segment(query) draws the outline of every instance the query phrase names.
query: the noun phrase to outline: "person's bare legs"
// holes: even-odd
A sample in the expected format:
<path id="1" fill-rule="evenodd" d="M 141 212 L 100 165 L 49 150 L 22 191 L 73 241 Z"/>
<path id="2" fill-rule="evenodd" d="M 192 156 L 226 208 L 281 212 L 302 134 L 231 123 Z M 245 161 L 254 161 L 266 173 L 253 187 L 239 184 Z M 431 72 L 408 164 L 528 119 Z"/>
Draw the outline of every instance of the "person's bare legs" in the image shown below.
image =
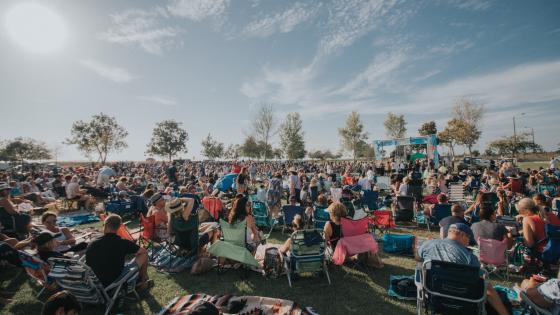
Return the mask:
<path id="1" fill-rule="evenodd" d="M 487 299 L 488 303 L 492 306 L 497 313 L 501 315 L 509 315 L 509 313 L 500 298 L 498 294 L 492 286 L 492 285 L 488 284 L 487 287 Z"/>
<path id="2" fill-rule="evenodd" d="M 146 282 L 149 278 L 148 277 L 147 271 L 148 263 L 148 254 L 145 248 L 140 248 L 135 258 L 135 261 L 138 266 L 139 270 L 139 274 L 140 282 L 142 283 Z"/>

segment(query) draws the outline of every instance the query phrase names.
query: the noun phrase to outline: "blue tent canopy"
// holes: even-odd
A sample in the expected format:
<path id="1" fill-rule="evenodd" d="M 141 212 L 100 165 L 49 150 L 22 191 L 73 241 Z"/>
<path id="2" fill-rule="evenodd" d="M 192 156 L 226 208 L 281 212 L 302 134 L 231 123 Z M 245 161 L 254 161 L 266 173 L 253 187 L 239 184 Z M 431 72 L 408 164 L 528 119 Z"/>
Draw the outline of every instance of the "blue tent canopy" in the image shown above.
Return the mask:
<path id="1" fill-rule="evenodd" d="M 225 175 L 219 179 L 216 183 L 214 187 L 219 190 L 223 192 L 227 191 L 230 187 L 231 188 L 238 174 L 232 173 Z"/>

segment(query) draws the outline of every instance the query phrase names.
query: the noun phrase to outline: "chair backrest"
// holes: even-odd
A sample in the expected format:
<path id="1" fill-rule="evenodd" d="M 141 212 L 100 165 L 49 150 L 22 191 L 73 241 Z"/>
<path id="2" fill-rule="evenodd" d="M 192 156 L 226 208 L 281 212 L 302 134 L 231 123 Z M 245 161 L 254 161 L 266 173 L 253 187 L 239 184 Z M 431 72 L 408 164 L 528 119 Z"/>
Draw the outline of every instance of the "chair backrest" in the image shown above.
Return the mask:
<path id="1" fill-rule="evenodd" d="M 395 227 L 395 223 L 393 219 L 392 211 L 388 210 L 377 210 L 373 212 L 374 218 L 375 216 L 374 223 L 377 226 L 381 226 L 387 228 L 393 228 Z"/>
<path id="2" fill-rule="evenodd" d="M 446 217 L 451 216 L 451 205 L 449 204 L 435 204 L 433 209 L 432 210 L 432 216 L 434 219 L 435 223 L 439 223 L 439 221 Z"/>
<path id="3" fill-rule="evenodd" d="M 231 224 L 220 218 L 220 225 L 224 242 L 228 242 L 241 247 L 245 247 L 246 243 L 246 231 L 247 225 L 246 220 L 233 224 Z"/>
<path id="4" fill-rule="evenodd" d="M 341 231 L 343 237 L 347 237 L 365 234 L 368 233 L 368 217 L 363 218 L 358 220 L 353 220 L 346 218 L 341 218 Z"/>
<path id="5" fill-rule="evenodd" d="M 314 228 L 318 229 L 322 229 L 326 223 L 330 218 L 330 214 L 328 212 L 326 207 L 322 207 L 316 206 L 314 208 L 313 218 L 314 224 Z"/>
<path id="6" fill-rule="evenodd" d="M 378 204 L 379 192 L 375 191 L 368 190 L 364 190 L 363 192 L 362 203 L 367 206 L 369 211 L 373 211 L 378 209 L 379 208 Z"/>
<path id="7" fill-rule="evenodd" d="M 478 238 L 477 242 L 479 246 L 480 254 L 480 261 L 485 264 L 500 266 L 506 264 L 506 252 L 508 245 L 507 238 L 501 241 L 490 239 Z"/>
<path id="8" fill-rule="evenodd" d="M 291 239 L 292 241 L 291 250 L 294 254 L 299 256 L 304 255 L 318 255 L 324 252 L 325 245 L 325 241 L 321 234 L 318 230 L 312 229 L 308 229 L 304 230 L 299 230 L 292 234 Z"/>
<path id="9" fill-rule="evenodd" d="M 342 199 L 342 188 L 331 188 L 330 191 L 331 195 L 331 199 L 335 202 L 341 201 L 340 200 L 341 197 Z"/>
<path id="10" fill-rule="evenodd" d="M 397 209 L 400 210 L 413 210 L 414 208 L 414 197 L 410 196 L 397 196 Z"/>
<path id="11" fill-rule="evenodd" d="M 103 286 L 89 266 L 82 262 L 75 260 L 56 258 L 52 258 L 49 260 L 52 264 L 52 268 L 49 274 L 49 277 L 54 279 L 60 288 L 64 289 L 72 293 L 80 302 L 88 304 L 104 304 L 108 302 L 109 298 L 103 290 Z"/>
<path id="12" fill-rule="evenodd" d="M 117 231 L 116 234 L 117 235 L 124 239 L 132 241 L 134 241 L 134 238 L 123 223 L 121 225 Z M 105 213 L 101 213 L 100 215 L 99 213 L 99 217 L 103 222 L 106 220 L 107 216 Z"/>
<path id="13" fill-rule="evenodd" d="M 463 201 L 464 199 L 464 188 L 462 182 L 457 182 L 459 183 L 450 183 L 449 186 L 449 200 L 453 202 L 456 201 Z"/>
<path id="14" fill-rule="evenodd" d="M 223 206 L 223 205 L 220 199 L 216 197 L 209 196 L 204 198 L 203 198 L 202 202 L 203 206 L 207 209 L 212 216 L 217 220 L 222 210 Z"/>
<path id="15" fill-rule="evenodd" d="M 485 301 L 486 295 L 485 280 L 479 276 L 480 268 L 461 264 L 432 260 L 423 263 L 422 272 L 422 286 L 426 289 L 434 293 L 445 295 L 448 297 L 432 295 L 430 301 L 431 306 L 436 313 L 474 314 L 479 313 L 479 305 Z"/>
<path id="16" fill-rule="evenodd" d="M 557 263 L 560 259 L 560 226 L 550 224 L 546 224 L 545 229 L 548 240 L 543 250 L 542 257 L 543 261 L 547 263 Z"/>
<path id="17" fill-rule="evenodd" d="M 297 206 L 286 205 L 282 207 L 282 209 L 284 220 L 284 224 L 287 225 L 291 225 L 294 218 L 297 213 L 303 217 L 305 209 L 303 207 Z"/>
<path id="18" fill-rule="evenodd" d="M 140 219 L 143 230 L 142 236 L 146 239 L 151 240 L 155 238 L 156 237 L 155 232 L 155 215 L 153 215 L 146 217 L 141 213 L 140 214 Z"/>

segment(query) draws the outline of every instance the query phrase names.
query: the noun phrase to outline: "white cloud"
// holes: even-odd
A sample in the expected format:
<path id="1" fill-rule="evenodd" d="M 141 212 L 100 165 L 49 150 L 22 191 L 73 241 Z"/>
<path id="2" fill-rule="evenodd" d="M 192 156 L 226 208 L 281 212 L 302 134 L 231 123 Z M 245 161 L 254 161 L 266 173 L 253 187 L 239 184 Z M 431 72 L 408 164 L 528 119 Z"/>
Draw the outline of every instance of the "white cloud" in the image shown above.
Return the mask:
<path id="1" fill-rule="evenodd" d="M 91 70 L 100 76 L 115 82 L 120 83 L 125 83 L 131 81 L 132 77 L 130 73 L 125 69 L 118 67 L 110 66 L 106 65 L 94 60 L 90 59 L 80 60 L 80 62 L 83 66 Z"/>
<path id="2" fill-rule="evenodd" d="M 166 105 L 170 106 L 178 104 L 177 103 L 177 101 L 173 98 L 167 96 L 161 95 L 147 95 L 143 96 L 138 96 L 137 99 L 144 101 L 158 104 L 162 105 Z"/>
<path id="3" fill-rule="evenodd" d="M 443 43 L 432 47 L 429 51 L 429 53 L 433 54 L 442 55 L 448 55 L 460 52 L 468 49 L 474 46 L 473 42 L 467 39 L 466 39 L 452 43 Z"/>
<path id="4" fill-rule="evenodd" d="M 267 37 L 277 33 L 287 33 L 292 31 L 298 25 L 314 17 L 318 11 L 320 4 L 312 7 L 307 6 L 301 3 L 295 3 L 292 7 L 285 11 L 279 13 L 268 15 L 263 18 L 254 21 L 246 26 L 243 32 L 246 36 L 253 37 Z"/>
<path id="5" fill-rule="evenodd" d="M 218 17 L 222 15 L 229 4 L 229 0 L 174 0 L 166 7 L 171 15 L 188 18 L 194 21 L 200 21 L 210 17 Z"/>
<path id="6" fill-rule="evenodd" d="M 442 2 L 448 3 L 460 9 L 466 9 L 478 11 L 488 9 L 492 5 L 492 1 L 490 0 L 445 0 Z"/>
<path id="7" fill-rule="evenodd" d="M 166 49 L 178 44 L 176 37 L 181 33 L 181 29 L 166 25 L 165 21 L 167 17 L 167 12 L 163 9 L 159 7 L 149 11 L 141 10 L 128 10 L 121 13 L 111 15 L 111 19 L 113 26 L 106 32 L 100 35 L 101 38 L 109 42 L 123 44 L 138 44 L 146 51 L 153 54 L 160 54 Z"/>

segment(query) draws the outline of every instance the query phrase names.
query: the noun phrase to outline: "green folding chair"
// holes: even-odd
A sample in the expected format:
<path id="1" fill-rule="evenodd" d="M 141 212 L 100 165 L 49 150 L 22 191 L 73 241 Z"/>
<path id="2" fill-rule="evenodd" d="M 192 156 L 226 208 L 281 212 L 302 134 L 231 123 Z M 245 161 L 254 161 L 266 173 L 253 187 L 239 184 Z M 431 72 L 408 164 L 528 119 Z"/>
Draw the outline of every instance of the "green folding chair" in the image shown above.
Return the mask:
<path id="1" fill-rule="evenodd" d="M 223 239 L 216 242 L 208 248 L 209 253 L 219 258 L 224 258 L 250 266 L 258 268 L 259 264 L 250 251 L 246 248 L 246 233 L 247 225 L 246 220 L 235 224 L 230 224 L 222 219 L 220 219 L 220 225 Z M 224 269 L 222 265 L 218 263 L 218 270 Z"/>

